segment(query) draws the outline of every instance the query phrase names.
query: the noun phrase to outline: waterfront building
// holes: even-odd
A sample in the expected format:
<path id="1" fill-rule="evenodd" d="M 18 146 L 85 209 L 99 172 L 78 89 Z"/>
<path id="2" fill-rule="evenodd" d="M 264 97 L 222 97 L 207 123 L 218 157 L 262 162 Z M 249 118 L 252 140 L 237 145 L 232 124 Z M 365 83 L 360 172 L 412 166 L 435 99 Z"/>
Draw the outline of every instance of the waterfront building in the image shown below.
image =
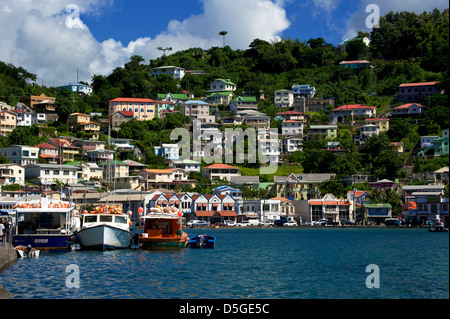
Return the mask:
<path id="1" fill-rule="evenodd" d="M 430 189 L 427 189 L 423 191 L 416 191 L 411 193 L 408 197 L 408 203 L 415 203 L 416 208 L 408 211 L 410 215 L 415 216 L 416 220 L 419 224 L 424 224 L 430 221 L 434 221 L 438 216 L 441 221 L 448 224 L 449 218 L 449 198 L 445 197 L 443 191 L 430 191 Z"/>
<path id="2" fill-rule="evenodd" d="M 347 199 L 337 199 L 333 194 L 328 194 L 323 197 L 324 198 L 312 199 L 308 201 L 310 217 L 310 221 L 313 223 L 322 219 L 325 219 L 330 221 L 337 222 L 344 220 L 354 221 L 355 219 L 352 213 L 353 211 L 352 202 Z"/>
<path id="3" fill-rule="evenodd" d="M 384 222 L 387 218 L 391 218 L 392 216 L 392 207 L 390 204 L 384 203 L 370 204 L 372 203 L 365 203 L 367 204 L 363 204 L 364 218 L 365 224 L 369 224 L 373 223 L 377 225 L 379 225 Z"/>
<path id="4" fill-rule="evenodd" d="M 212 224 L 220 222 L 224 222 L 224 220 L 231 220 L 236 221 L 237 213 L 236 200 L 229 195 L 221 195 L 203 194 L 193 196 L 193 201 L 192 206 L 193 213 L 192 218 L 206 221 Z"/>

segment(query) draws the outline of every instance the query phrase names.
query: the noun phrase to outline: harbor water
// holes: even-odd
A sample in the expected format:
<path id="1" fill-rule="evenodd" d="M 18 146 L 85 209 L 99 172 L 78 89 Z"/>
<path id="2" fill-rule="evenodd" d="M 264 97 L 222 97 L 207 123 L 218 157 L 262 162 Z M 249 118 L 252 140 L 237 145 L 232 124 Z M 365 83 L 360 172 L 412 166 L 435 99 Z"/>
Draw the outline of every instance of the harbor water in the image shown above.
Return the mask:
<path id="1" fill-rule="evenodd" d="M 154 251 L 135 249 L 112 251 L 43 251 L 39 258 L 21 258 L 0 275 L 0 283 L 15 299 L 80 299 L 87 298 L 110 299 L 266 299 L 412 299 L 449 299 L 449 233 L 431 233 L 424 229 L 374 228 L 347 228 L 337 227 L 315 228 L 250 228 L 186 229 L 189 236 L 205 233 L 216 237 L 217 243 L 215 249 L 185 249 L 174 251 Z M 370 286 L 377 280 L 379 287 Z M 71 281 L 76 274 L 78 280 Z"/>

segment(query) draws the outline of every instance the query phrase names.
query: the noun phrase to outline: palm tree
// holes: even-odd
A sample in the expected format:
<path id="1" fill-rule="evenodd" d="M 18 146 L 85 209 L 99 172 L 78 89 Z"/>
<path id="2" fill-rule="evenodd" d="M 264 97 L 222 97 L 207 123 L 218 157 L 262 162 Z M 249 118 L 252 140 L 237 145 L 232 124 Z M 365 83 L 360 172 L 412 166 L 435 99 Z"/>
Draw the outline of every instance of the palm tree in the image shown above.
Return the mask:
<path id="1" fill-rule="evenodd" d="M 223 47 L 225 47 L 225 37 L 228 32 L 223 30 L 224 31 L 219 32 L 219 35 L 223 36 Z"/>

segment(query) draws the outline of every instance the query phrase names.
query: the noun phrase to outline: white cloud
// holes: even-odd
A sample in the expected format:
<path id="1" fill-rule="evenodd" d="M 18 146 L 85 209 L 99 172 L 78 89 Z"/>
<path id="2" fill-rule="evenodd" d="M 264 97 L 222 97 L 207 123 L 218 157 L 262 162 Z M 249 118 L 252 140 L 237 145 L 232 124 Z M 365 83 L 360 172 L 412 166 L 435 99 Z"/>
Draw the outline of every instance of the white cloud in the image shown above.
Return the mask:
<path id="1" fill-rule="evenodd" d="M 80 80 L 90 81 L 92 74 L 109 74 L 115 67 L 122 66 L 134 54 L 141 55 L 147 60 L 155 58 L 161 54 L 156 47 L 173 47 L 173 52 L 194 47 L 208 48 L 222 45 L 222 37 L 217 34 L 222 30 L 227 30 L 226 43 L 235 49 L 246 49 L 254 38 L 269 40 L 275 38 L 290 25 L 282 5 L 289 0 L 203 0 L 203 12 L 189 17 L 182 21 L 172 20 L 164 31 L 153 38 L 147 37 L 138 38 L 126 45 L 112 38 L 102 42 L 97 41 L 93 35 L 77 14 L 78 7 L 83 14 L 101 15 L 102 9 L 113 4 L 115 0 L 18 0 L 12 1 L 0 0 L 0 19 L 9 32 L 0 32 L 0 42 L 2 46 L 0 53 L 0 60 L 9 63 L 26 68 L 29 72 L 37 74 L 39 83 L 54 86 L 76 80 L 76 68 L 79 70 Z M 71 3 L 77 3 L 76 7 L 71 7 Z"/>

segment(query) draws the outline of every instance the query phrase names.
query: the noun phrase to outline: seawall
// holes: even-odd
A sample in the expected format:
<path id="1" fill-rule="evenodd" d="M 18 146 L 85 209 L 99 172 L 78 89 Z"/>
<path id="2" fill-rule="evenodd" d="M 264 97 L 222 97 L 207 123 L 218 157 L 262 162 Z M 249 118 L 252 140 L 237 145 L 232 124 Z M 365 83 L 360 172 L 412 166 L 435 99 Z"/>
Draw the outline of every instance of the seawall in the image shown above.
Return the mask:
<path id="1" fill-rule="evenodd" d="M 4 271 L 5 270 L 13 264 L 17 259 L 17 254 L 13 246 L 9 243 L 5 243 L 6 246 L 0 245 L 0 272 Z M 0 283 L 0 299 L 13 299 L 12 297 L 9 293 Z"/>

